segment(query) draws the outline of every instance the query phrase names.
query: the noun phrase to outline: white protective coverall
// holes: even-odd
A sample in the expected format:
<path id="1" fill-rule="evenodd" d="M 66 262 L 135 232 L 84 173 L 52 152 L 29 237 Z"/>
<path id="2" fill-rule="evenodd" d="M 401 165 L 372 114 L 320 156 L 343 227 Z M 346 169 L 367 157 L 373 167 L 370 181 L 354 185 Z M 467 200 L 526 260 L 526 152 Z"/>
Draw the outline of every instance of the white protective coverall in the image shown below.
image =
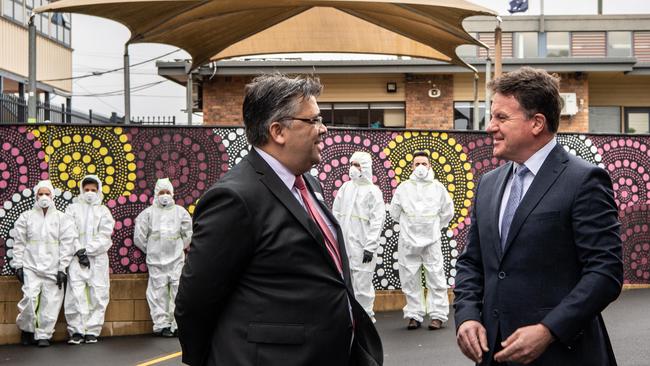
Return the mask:
<path id="1" fill-rule="evenodd" d="M 422 323 L 425 313 L 433 319 L 437 319 L 443 322 L 447 321 L 449 306 L 446 281 L 444 270 L 444 259 L 441 248 L 441 230 L 447 227 L 454 214 L 453 202 L 444 186 L 434 178 L 434 172 L 429 168 L 424 178 L 418 178 L 414 172 L 409 179 L 398 186 L 392 200 L 390 210 L 391 217 L 400 224 L 400 233 L 398 243 L 398 256 L 399 272 L 402 289 L 406 297 L 406 305 L 403 309 L 404 318 L 417 320 Z M 420 268 L 424 266 L 427 292 L 425 308 Z"/>
<path id="2" fill-rule="evenodd" d="M 343 234 L 352 277 L 352 281 L 355 297 L 373 320 L 374 314 L 373 308 L 375 296 L 375 290 L 372 282 L 376 264 L 376 255 L 386 213 L 382 194 L 379 188 L 372 183 L 372 160 L 370 154 L 363 152 L 355 152 L 349 161 L 359 163 L 361 170 L 359 175 L 357 167 L 351 166 L 351 180 L 344 183 L 338 191 L 333 204 L 333 213 L 341 226 Z M 363 264 L 364 250 L 373 253 L 372 260 Z"/>
<path id="3" fill-rule="evenodd" d="M 109 301 L 110 284 L 109 277 L 109 258 L 107 253 L 113 243 L 111 237 L 114 228 L 115 222 L 109 209 L 103 205 L 102 184 L 99 178 L 94 175 L 88 175 L 79 182 L 80 196 L 66 209 L 66 213 L 73 218 L 78 234 L 74 244 L 74 253 L 83 248 L 90 262 L 90 267 L 81 266 L 78 257 L 74 256 L 69 268 L 68 284 L 65 302 L 65 313 L 68 331 L 71 336 L 75 334 L 99 336 L 104 322 L 105 311 Z M 98 187 L 98 191 L 94 198 L 90 197 L 86 201 L 83 191 L 82 182 L 87 179 L 95 181 Z"/>
<path id="4" fill-rule="evenodd" d="M 161 202 L 161 196 L 159 192 L 164 189 L 169 190 L 173 197 L 173 187 L 168 178 L 157 180 L 154 192 L 155 196 L 153 205 L 149 207 L 139 214 L 135 221 L 134 244 L 146 254 L 146 262 L 148 267 L 149 279 L 146 294 L 153 323 L 153 330 L 156 334 L 166 328 L 175 331 L 177 327 L 174 317 L 175 301 L 185 257 L 184 249 L 189 246 L 192 235 L 192 220 L 188 212 L 182 207 L 177 205 L 172 201 L 165 206 Z"/>
<path id="5" fill-rule="evenodd" d="M 71 261 L 74 248 L 74 240 L 77 235 L 73 220 L 67 215 L 57 209 L 52 200 L 45 215 L 42 208 L 35 204 L 33 209 L 23 212 L 19 217 L 14 226 L 14 258 L 11 264 L 16 269 L 23 268 L 24 282 L 22 286 L 23 297 L 17 305 L 19 313 L 16 319 L 16 324 L 21 331 L 34 333 L 34 340 L 49 340 L 53 335 L 56 321 L 58 317 L 64 297 L 64 288 L 57 287 L 57 272 L 65 272 Z M 54 195 L 54 188 L 49 180 L 39 181 L 34 190 L 35 200 L 38 204 L 38 190 L 42 188 L 50 189 L 52 199 Z"/>

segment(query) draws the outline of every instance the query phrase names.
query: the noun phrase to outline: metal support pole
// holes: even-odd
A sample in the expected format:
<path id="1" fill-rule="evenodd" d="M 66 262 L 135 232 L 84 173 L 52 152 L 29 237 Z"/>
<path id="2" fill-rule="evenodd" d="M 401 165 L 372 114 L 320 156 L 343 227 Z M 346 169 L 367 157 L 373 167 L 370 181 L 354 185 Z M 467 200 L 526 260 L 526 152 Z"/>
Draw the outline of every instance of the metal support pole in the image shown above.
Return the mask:
<path id="1" fill-rule="evenodd" d="M 193 104 L 192 91 L 193 85 L 192 74 L 190 70 L 187 75 L 186 92 L 186 105 L 187 117 L 188 125 L 192 125 L 192 118 Z"/>
<path id="2" fill-rule="evenodd" d="M 491 90 L 488 86 L 492 79 L 491 70 L 491 59 L 488 57 L 486 60 L 486 69 L 485 82 L 486 80 L 485 88 L 486 86 L 485 95 L 485 126 L 487 127 L 491 119 L 491 98 L 492 94 Z"/>
<path id="3" fill-rule="evenodd" d="M 72 123 L 72 114 L 71 97 L 67 97 L 69 98 L 66 98 L 66 123 Z"/>
<path id="4" fill-rule="evenodd" d="M 0 75 L 0 94 L 3 94 L 4 92 L 4 79 L 2 75 Z"/>
<path id="5" fill-rule="evenodd" d="M 502 37 L 501 22 L 502 22 L 501 18 L 497 16 L 497 25 L 495 29 L 495 68 L 494 70 L 495 78 L 500 76 L 502 72 Z"/>
<path id="6" fill-rule="evenodd" d="M 129 124 L 131 119 L 130 92 L 130 65 L 128 49 L 129 44 L 126 42 L 124 50 L 124 110 L 125 108 L 124 123 Z"/>
<path id="7" fill-rule="evenodd" d="M 29 20 L 29 28 L 28 33 L 29 43 L 28 64 L 29 82 L 28 105 L 28 114 L 27 123 L 36 123 L 37 117 L 37 105 L 36 74 L 36 29 L 34 21 L 35 16 L 31 13 Z"/>
<path id="8" fill-rule="evenodd" d="M 479 128 L 479 110 L 478 89 L 478 85 L 479 77 L 478 73 L 474 73 L 473 88 L 474 97 L 473 106 L 473 122 L 472 129 L 474 130 L 478 130 Z"/>
<path id="9" fill-rule="evenodd" d="M 44 115 L 44 121 L 50 121 L 50 94 L 49 92 L 45 92 L 44 95 L 44 101 L 43 105 Z"/>

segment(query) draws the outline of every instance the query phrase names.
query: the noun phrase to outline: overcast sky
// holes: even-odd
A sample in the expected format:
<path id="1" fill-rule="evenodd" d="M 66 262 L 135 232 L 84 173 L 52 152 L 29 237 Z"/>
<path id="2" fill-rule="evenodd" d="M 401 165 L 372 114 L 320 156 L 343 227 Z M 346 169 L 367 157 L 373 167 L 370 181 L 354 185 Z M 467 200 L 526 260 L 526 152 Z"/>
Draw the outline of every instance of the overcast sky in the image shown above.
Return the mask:
<path id="1" fill-rule="evenodd" d="M 72 14 L 73 77 L 95 72 L 99 72 L 123 66 L 124 43 L 129 37 L 129 32 L 125 27 L 118 23 L 99 18 Z M 184 88 L 157 75 L 155 60 L 131 69 L 131 89 L 162 81 L 160 84 L 132 93 L 131 104 L 131 116 L 176 116 L 178 123 L 184 124 L 187 116 L 181 111 L 185 105 L 185 92 Z M 73 84 L 73 108 L 79 110 L 93 109 L 93 112 L 107 115 L 114 111 L 120 115 L 124 113 L 124 95 L 110 96 L 101 96 L 105 93 L 120 92 L 123 88 L 123 72 L 116 72 L 100 76 L 76 80 Z M 597 14 L 597 0 L 544 0 L 544 13 L 548 15 Z M 603 0 L 603 14 L 650 13 L 650 0 Z M 176 50 L 176 47 L 157 44 L 133 44 L 129 49 L 132 64 L 154 58 Z M 472 2 L 492 9 L 506 16 L 509 0 L 473 0 Z M 530 0 L 528 11 L 519 15 L 540 15 L 540 0 Z M 184 59 L 190 57 L 186 52 L 179 50 L 161 59 L 165 60 Z M 200 121 L 202 117 L 194 116 L 194 123 Z"/>

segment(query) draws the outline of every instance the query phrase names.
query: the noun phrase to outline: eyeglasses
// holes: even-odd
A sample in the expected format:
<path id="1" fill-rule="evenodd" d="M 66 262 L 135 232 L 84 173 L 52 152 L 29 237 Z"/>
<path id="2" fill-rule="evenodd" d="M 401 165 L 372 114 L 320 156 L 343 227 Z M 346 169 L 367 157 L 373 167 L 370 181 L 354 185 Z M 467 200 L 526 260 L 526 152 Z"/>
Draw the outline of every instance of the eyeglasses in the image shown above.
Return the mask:
<path id="1" fill-rule="evenodd" d="M 318 117 L 310 118 L 286 117 L 279 120 L 281 121 L 290 120 L 296 120 L 310 124 L 314 125 L 319 126 L 323 125 L 323 120 L 322 116 L 316 116 Z"/>

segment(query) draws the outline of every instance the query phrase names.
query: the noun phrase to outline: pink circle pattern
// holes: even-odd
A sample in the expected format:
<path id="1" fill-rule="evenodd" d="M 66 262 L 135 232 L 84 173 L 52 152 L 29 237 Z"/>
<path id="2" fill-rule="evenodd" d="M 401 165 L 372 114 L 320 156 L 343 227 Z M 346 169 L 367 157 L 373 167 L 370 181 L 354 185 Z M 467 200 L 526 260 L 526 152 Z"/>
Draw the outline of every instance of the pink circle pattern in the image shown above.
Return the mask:
<path id="1" fill-rule="evenodd" d="M 390 202 L 390 198 L 398 183 L 395 178 L 395 174 L 387 157 L 382 150 L 392 138 L 394 133 L 383 133 L 362 131 L 338 130 L 330 129 L 323 140 L 322 162 L 316 167 L 318 174 L 318 178 L 323 186 L 325 201 L 331 206 L 338 190 L 344 182 L 349 180 L 348 174 L 349 168 L 349 159 L 354 152 L 361 151 L 369 153 L 373 159 L 372 167 L 373 171 L 373 183 L 377 185 L 383 193 L 385 202 Z"/>
<path id="2" fill-rule="evenodd" d="M 620 219 L 622 224 L 621 231 L 621 238 L 624 244 L 623 252 L 624 274 L 624 283 L 629 284 L 650 284 L 650 205 L 642 204 L 629 207 L 620 213 Z"/>
<path id="3" fill-rule="evenodd" d="M 147 128 L 132 128 L 127 131 L 136 155 L 137 179 L 135 193 L 147 195 L 151 202 L 156 181 L 160 178 L 170 177 L 175 190 L 174 194 L 177 204 L 187 207 L 195 202 L 205 191 L 228 171 L 228 155 L 225 147 L 222 143 L 222 137 L 213 133 L 212 129 L 199 129 L 179 128 L 171 130 Z"/>
<path id="4" fill-rule="evenodd" d="M 133 243 L 133 236 L 135 224 L 135 219 L 145 208 L 149 207 L 147 194 L 132 194 L 127 197 L 121 196 L 116 199 L 112 199 L 107 202 L 107 206 L 110 210 L 115 220 L 115 226 L 112 238 L 113 244 L 108 252 L 110 264 L 110 273 L 122 274 L 131 273 L 143 273 L 147 271 L 145 256 Z"/>
<path id="5" fill-rule="evenodd" d="M 610 175 L 613 185 L 616 202 L 620 211 L 624 211 L 629 207 L 638 204 L 650 203 L 650 169 L 650 147 L 646 142 L 641 140 L 637 137 L 599 136 L 594 136 L 592 139 L 598 148 L 598 152 L 602 157 L 604 166 Z"/>
<path id="6" fill-rule="evenodd" d="M 484 134 L 460 134 L 458 141 L 463 145 L 463 152 L 466 153 L 471 164 L 471 170 L 474 177 L 474 182 L 478 183 L 482 175 L 506 163 L 504 159 L 499 159 L 493 156 L 493 151 L 492 138 Z"/>
<path id="7" fill-rule="evenodd" d="M 0 143 L 0 203 L 7 201 L 14 193 L 33 188 L 37 184 L 39 180 L 48 179 L 48 165 L 45 161 L 45 153 L 39 140 L 23 126 L 8 126 L 3 128 Z"/>

